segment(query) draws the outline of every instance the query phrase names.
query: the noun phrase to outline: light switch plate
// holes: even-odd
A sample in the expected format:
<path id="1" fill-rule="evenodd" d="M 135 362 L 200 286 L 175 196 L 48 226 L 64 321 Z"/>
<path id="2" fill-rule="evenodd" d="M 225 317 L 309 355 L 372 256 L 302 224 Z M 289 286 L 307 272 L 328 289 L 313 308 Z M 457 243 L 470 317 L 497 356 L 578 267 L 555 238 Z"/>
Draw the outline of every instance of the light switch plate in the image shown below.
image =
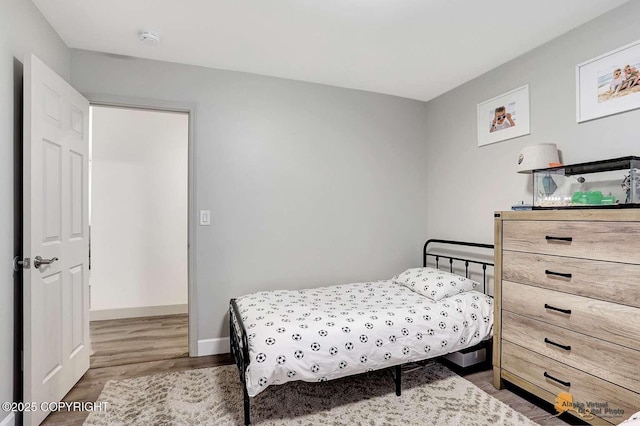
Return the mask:
<path id="1" fill-rule="evenodd" d="M 200 225 L 203 226 L 209 226 L 211 223 L 211 219 L 210 210 L 200 210 Z"/>

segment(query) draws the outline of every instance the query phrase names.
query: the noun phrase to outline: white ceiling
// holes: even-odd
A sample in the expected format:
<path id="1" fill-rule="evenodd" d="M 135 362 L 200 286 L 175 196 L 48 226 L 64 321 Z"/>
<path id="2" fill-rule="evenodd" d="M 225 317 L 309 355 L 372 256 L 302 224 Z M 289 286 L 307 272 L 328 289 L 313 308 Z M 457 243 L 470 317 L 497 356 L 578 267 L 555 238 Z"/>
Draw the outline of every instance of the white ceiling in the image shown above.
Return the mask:
<path id="1" fill-rule="evenodd" d="M 389 94 L 426 101 L 532 49 L 623 3 L 628 0 L 266 0 L 33 0 L 69 47 L 288 78 Z M 138 41 L 138 33 L 144 30 L 156 31 L 161 37 L 161 45 L 149 46 Z"/>

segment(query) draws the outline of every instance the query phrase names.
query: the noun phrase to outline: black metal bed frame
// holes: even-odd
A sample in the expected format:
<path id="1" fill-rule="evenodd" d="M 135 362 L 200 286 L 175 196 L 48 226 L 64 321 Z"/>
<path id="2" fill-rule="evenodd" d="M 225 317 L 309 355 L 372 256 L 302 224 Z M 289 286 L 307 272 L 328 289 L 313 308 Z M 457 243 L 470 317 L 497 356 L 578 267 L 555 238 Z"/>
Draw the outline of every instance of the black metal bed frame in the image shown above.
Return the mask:
<path id="1" fill-rule="evenodd" d="M 440 258 L 449 259 L 449 264 L 450 272 L 453 273 L 453 261 L 460 261 L 464 262 L 465 268 L 465 277 L 469 279 L 469 264 L 477 264 L 482 266 L 483 274 L 483 293 L 486 293 L 486 283 L 487 279 L 486 272 L 487 266 L 494 266 L 494 264 L 486 261 L 475 260 L 459 258 L 448 255 L 428 253 L 428 245 L 434 243 L 452 245 L 456 245 L 489 249 L 494 250 L 494 245 L 490 244 L 478 243 L 462 242 L 450 240 L 434 239 L 430 239 L 425 244 L 423 250 L 423 267 L 427 267 L 427 261 L 428 257 L 434 257 L 435 259 L 436 268 L 439 268 L 439 262 Z"/>
<path id="2" fill-rule="evenodd" d="M 246 373 L 247 369 L 250 364 L 249 347 L 246 329 L 244 325 L 240 311 L 235 298 L 230 300 L 229 315 L 230 347 L 232 355 L 238 368 L 243 391 L 244 409 L 244 419 L 245 425 L 250 425 L 250 398 L 247 391 L 246 382 Z M 453 273 L 453 261 L 459 261 L 464 262 L 465 268 L 465 277 L 469 278 L 469 265 L 474 264 L 481 265 L 483 272 L 483 291 L 486 295 L 486 285 L 487 277 L 486 272 L 487 266 L 494 266 L 494 264 L 486 261 L 460 258 L 452 255 L 432 253 L 428 252 L 429 244 L 444 244 L 450 246 L 456 246 L 473 247 L 489 249 L 493 249 L 494 245 L 488 244 L 476 243 L 437 239 L 430 239 L 424 244 L 423 253 L 423 267 L 427 267 L 427 259 L 431 257 L 435 258 L 436 268 L 439 268 L 440 259 L 449 259 L 449 271 Z M 395 391 L 397 396 L 401 396 L 401 365 L 392 366 L 392 375 L 395 386 Z"/>

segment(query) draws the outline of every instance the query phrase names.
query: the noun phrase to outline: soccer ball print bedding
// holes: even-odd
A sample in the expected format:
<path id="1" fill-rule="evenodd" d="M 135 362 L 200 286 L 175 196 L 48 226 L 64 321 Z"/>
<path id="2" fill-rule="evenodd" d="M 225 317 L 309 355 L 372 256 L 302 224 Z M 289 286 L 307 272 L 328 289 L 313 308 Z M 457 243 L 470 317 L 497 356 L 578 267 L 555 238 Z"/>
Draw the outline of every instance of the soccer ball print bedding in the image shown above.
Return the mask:
<path id="1" fill-rule="evenodd" d="M 493 329 L 493 301 L 491 297 L 475 291 L 469 291 L 434 301 L 390 280 L 349 284 L 303 290 L 284 290 L 260 292 L 237 298 L 237 304 L 248 335 L 250 360 L 246 378 L 248 395 L 255 396 L 270 385 L 296 380 L 313 381 L 324 381 L 442 355 L 472 346 L 490 337 Z"/>

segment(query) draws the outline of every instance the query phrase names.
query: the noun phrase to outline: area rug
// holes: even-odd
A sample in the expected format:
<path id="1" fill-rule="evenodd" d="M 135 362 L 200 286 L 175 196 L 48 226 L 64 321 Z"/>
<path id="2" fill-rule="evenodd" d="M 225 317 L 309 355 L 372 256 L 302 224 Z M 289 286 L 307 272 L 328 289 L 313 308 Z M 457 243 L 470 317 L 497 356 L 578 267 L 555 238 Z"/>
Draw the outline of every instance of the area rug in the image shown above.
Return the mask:
<path id="1" fill-rule="evenodd" d="M 380 371 L 321 383 L 291 382 L 283 385 L 271 386 L 251 400 L 251 425 L 403 425 L 502 425 L 527 426 L 536 424 L 440 364 L 431 363 L 419 369 L 403 372 L 402 395 L 397 397 L 394 391 L 395 387 L 389 370 Z M 90 413 L 84 425 L 243 425 L 243 401 L 238 372 L 235 365 L 219 367 L 200 369 L 107 382 L 98 401 L 108 403 L 107 410 Z"/>

